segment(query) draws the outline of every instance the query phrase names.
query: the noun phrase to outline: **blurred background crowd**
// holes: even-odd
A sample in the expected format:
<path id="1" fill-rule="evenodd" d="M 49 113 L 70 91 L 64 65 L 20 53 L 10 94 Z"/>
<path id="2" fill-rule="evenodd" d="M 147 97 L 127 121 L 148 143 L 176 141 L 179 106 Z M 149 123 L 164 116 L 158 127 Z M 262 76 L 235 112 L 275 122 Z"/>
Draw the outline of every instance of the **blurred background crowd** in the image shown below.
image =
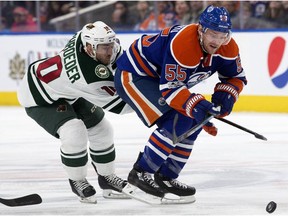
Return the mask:
<path id="1" fill-rule="evenodd" d="M 103 21 L 112 27 L 116 32 L 123 31 L 156 31 L 177 24 L 184 24 L 197 23 L 199 15 L 207 5 L 222 6 L 226 7 L 230 14 L 232 21 L 232 29 L 239 30 L 288 28 L 288 1 L 185 1 L 181 0 L 171 1 L 144 1 L 140 0 L 138 1 L 0 1 L 0 15 L 1 19 L 0 28 L 0 33 L 11 32 L 74 32 L 80 30 L 84 24 L 98 20 Z"/>

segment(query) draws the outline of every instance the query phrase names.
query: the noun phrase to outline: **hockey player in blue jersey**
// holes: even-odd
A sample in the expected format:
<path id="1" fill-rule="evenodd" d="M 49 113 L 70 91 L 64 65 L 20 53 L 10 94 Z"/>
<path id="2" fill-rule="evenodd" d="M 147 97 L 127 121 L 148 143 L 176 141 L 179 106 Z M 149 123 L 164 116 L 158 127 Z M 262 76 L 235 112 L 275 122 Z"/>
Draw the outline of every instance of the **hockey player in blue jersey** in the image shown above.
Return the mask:
<path id="1" fill-rule="evenodd" d="M 200 16 L 199 23 L 182 26 L 175 26 L 164 29 L 157 35 L 145 35 L 134 41 L 130 47 L 117 61 L 117 70 L 115 76 L 115 86 L 118 93 L 136 112 L 138 116 L 147 127 L 158 126 L 150 136 L 143 152 L 140 153 L 137 160 L 129 174 L 127 189 L 131 194 L 138 188 L 150 195 L 154 195 L 161 202 L 167 201 L 167 194 L 176 194 L 175 202 L 189 203 L 195 201 L 194 195 L 196 191 L 194 187 L 185 184 L 176 180 L 187 161 L 191 153 L 195 141 L 201 129 L 175 145 L 172 140 L 173 122 L 175 115 L 178 114 L 178 120 L 175 130 L 177 135 L 183 134 L 204 119 L 208 113 L 218 117 L 223 117 L 230 114 L 234 104 L 247 81 L 241 63 L 238 45 L 231 36 L 231 23 L 228 11 L 224 8 L 209 5 Z M 193 91 L 192 87 L 213 75 L 218 75 L 219 81 L 215 86 L 211 102 L 205 99 L 203 95 Z M 209 121 L 203 128 L 208 133 L 215 136 L 218 129 Z"/>

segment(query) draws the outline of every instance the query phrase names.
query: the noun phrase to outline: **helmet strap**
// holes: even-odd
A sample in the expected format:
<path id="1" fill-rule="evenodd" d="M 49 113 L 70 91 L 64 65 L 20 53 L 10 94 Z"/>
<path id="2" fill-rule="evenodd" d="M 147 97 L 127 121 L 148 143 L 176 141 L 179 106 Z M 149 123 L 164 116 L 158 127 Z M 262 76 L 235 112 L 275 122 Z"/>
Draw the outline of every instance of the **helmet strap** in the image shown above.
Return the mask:
<path id="1" fill-rule="evenodd" d="M 92 45 L 88 44 L 91 45 L 88 47 L 92 46 L 90 47 L 92 48 L 88 48 L 87 46 L 84 46 L 84 49 L 87 54 L 88 55 L 92 58 L 97 61 L 96 56 L 96 51 L 97 50 L 93 49 Z"/>
<path id="2" fill-rule="evenodd" d="M 199 38 L 199 42 L 201 47 L 204 52 L 208 53 L 204 47 L 203 39 L 203 35 L 207 30 L 207 28 L 205 28 L 201 25 L 199 25 L 198 30 Z"/>
<path id="3" fill-rule="evenodd" d="M 227 36 L 227 38 L 223 44 L 221 45 L 226 45 L 230 42 L 232 35 L 232 33 L 229 29 L 229 32 Z"/>

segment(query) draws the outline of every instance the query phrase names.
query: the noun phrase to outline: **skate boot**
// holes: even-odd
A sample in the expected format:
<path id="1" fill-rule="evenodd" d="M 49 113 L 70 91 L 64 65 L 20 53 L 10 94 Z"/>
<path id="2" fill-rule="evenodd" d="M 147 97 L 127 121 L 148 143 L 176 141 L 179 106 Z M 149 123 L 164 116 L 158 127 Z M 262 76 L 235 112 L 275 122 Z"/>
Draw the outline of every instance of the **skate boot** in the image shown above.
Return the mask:
<path id="1" fill-rule="evenodd" d="M 117 174 L 110 174 L 112 175 L 103 176 L 99 175 L 98 177 L 98 181 L 100 188 L 104 190 L 105 189 L 109 189 L 114 190 L 120 192 L 122 192 L 122 189 L 126 186 L 127 182 L 127 181 L 117 176 L 115 175 Z"/>
<path id="2" fill-rule="evenodd" d="M 80 202 L 87 203 L 97 203 L 96 197 L 94 196 L 96 193 L 96 192 L 93 186 L 89 184 L 89 182 L 85 179 L 77 181 L 69 179 L 69 182 L 72 190 L 79 198 Z"/>
<path id="3" fill-rule="evenodd" d="M 158 197 L 162 198 L 165 194 L 163 190 L 156 184 L 151 176 L 151 174 L 142 170 L 140 166 L 139 167 L 138 162 L 143 155 L 143 154 L 144 153 L 140 152 L 136 161 L 133 167 L 128 176 L 128 182 L 132 185 L 148 194 Z"/>
<path id="4" fill-rule="evenodd" d="M 194 194 L 196 193 L 196 189 L 193 187 L 187 185 L 175 179 L 171 179 L 163 176 L 163 175 L 158 172 L 157 171 L 154 175 L 154 179 L 155 181 L 165 192 L 174 194 L 178 196 L 182 199 L 187 201 L 188 202 L 194 202 L 195 200 Z"/>
<path id="5" fill-rule="evenodd" d="M 155 182 L 150 173 L 144 171 L 138 164 L 138 162 L 142 156 L 142 155 L 141 151 L 136 162 L 133 167 L 128 176 L 128 184 L 124 187 L 123 192 L 132 198 L 145 203 L 153 205 L 165 204 L 184 203 L 179 196 L 169 192 L 165 190 L 159 185 Z M 140 193 L 138 193 L 139 191 L 140 189 Z"/>
<path id="6" fill-rule="evenodd" d="M 135 167 L 135 164 L 134 167 L 130 172 L 128 178 L 128 182 L 133 185 L 145 192 L 151 195 L 158 197 L 164 197 L 165 194 L 163 190 L 156 184 L 152 178 L 151 174 L 146 172 L 141 171 Z"/>
<path id="7" fill-rule="evenodd" d="M 128 181 L 124 180 L 116 175 L 117 174 L 106 175 L 104 176 L 99 174 L 97 170 L 96 166 L 92 161 L 91 163 L 94 169 L 98 176 L 98 183 L 100 187 L 103 191 L 103 194 L 102 194 L 104 198 L 117 199 L 130 199 L 130 197 L 129 197 L 123 193 L 122 194 L 122 189 L 126 186 L 127 182 Z"/>
<path id="8" fill-rule="evenodd" d="M 104 176 L 98 174 L 98 182 L 100 187 L 103 191 L 103 196 L 104 198 L 121 199 L 128 199 L 129 197 L 122 193 L 122 189 L 126 186 L 127 182 L 127 181 L 119 177 L 115 174 L 108 175 Z"/>

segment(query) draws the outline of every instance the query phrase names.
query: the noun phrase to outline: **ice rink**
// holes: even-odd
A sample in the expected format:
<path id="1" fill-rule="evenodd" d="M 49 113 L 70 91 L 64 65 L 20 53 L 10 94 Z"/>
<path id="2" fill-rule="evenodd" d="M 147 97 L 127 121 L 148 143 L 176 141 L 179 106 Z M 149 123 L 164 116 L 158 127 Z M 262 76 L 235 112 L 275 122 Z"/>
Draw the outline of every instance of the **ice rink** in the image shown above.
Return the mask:
<path id="1" fill-rule="evenodd" d="M 232 113 L 227 119 L 257 132 L 267 137 L 268 141 L 256 139 L 253 135 L 216 120 L 211 121 L 218 126 L 218 136 L 214 137 L 202 132 L 194 146 L 193 152 L 188 162 L 180 176 L 179 180 L 196 187 L 196 202 L 192 204 L 152 206 L 133 200 L 112 200 L 102 198 L 102 192 L 97 183 L 97 177 L 91 165 L 89 168 L 88 179 L 96 188 L 98 203 L 94 205 L 80 203 L 77 198 L 71 191 L 67 178 L 60 161 L 59 141 L 51 136 L 26 115 L 24 109 L 19 107 L 0 107 L 0 193 L 0 197 L 7 199 L 22 196 L 33 193 L 38 193 L 43 199 L 42 204 L 22 207 L 10 207 L 0 204 L 0 215 L 268 215 L 265 209 L 267 204 L 273 200 L 279 205 L 272 215 L 288 215 L 288 114 L 258 113 Z M 143 149 L 146 141 L 150 133 L 154 128 L 147 129 L 133 113 L 123 116 L 108 114 L 107 117 L 113 124 L 115 132 L 115 144 L 117 156 L 116 171 L 119 176 L 126 178 L 136 159 L 139 151 Z"/>

